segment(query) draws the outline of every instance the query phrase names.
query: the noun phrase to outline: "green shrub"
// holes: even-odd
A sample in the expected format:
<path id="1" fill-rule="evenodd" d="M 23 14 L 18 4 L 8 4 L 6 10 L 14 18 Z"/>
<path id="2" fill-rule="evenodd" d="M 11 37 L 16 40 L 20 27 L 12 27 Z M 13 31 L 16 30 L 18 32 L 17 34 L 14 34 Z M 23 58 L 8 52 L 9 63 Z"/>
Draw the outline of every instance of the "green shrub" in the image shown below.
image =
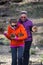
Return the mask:
<path id="1" fill-rule="evenodd" d="M 0 42 L 1 42 L 5 45 L 9 45 L 9 41 L 10 42 L 5 36 L 1 34 L 0 37 Z"/>

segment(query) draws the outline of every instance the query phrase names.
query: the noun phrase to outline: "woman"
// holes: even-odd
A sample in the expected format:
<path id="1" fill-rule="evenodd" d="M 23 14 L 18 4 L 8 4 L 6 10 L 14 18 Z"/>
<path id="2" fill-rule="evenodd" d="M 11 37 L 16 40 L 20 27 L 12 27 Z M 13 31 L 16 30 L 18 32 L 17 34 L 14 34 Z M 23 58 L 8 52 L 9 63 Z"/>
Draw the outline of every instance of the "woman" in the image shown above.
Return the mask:
<path id="1" fill-rule="evenodd" d="M 25 28 L 27 32 L 28 37 L 25 41 L 25 44 L 23 57 L 23 65 L 28 65 L 29 61 L 30 54 L 30 50 L 32 42 L 32 32 L 38 31 L 37 30 L 36 26 L 33 26 L 33 25 L 32 21 L 29 20 L 27 16 L 27 11 L 22 11 L 20 15 L 20 17 L 18 23 L 24 24 L 23 25 Z"/>
<path id="2" fill-rule="evenodd" d="M 25 29 L 22 24 L 18 24 L 16 19 L 11 19 L 10 21 L 10 25 L 8 27 L 7 34 L 5 31 L 4 34 L 11 42 L 10 44 L 12 55 L 12 65 L 17 65 L 17 58 L 18 58 L 18 65 L 22 65 L 22 58 L 24 45 L 24 41 L 27 37 L 27 33 L 26 33 Z M 18 57 L 17 57 L 17 56 L 18 56 Z"/>

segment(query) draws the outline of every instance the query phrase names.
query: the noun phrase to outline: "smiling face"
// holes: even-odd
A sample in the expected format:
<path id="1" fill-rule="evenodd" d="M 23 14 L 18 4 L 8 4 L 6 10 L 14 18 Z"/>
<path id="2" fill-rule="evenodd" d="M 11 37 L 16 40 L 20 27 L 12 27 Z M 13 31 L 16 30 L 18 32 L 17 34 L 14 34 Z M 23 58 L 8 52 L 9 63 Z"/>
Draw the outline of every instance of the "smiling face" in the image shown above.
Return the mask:
<path id="1" fill-rule="evenodd" d="M 25 14 L 21 14 L 20 18 L 23 22 L 27 19 L 27 15 Z"/>

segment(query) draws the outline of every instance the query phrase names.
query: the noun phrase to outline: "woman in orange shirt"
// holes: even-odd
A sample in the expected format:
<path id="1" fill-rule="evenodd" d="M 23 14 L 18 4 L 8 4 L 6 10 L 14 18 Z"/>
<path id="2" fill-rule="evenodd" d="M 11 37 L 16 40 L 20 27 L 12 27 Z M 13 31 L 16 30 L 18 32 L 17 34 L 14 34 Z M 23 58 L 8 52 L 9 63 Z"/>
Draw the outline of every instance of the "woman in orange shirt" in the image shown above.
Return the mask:
<path id="1" fill-rule="evenodd" d="M 12 65 L 17 65 L 17 59 L 18 59 L 18 65 L 22 65 L 22 55 L 23 55 L 24 41 L 27 38 L 27 34 L 25 29 L 22 24 L 18 24 L 16 19 L 12 19 L 10 20 L 10 25 L 8 27 L 7 33 L 5 31 L 4 34 L 11 42 L 10 42 L 11 52 L 12 52 Z M 18 55 L 17 54 L 18 54 Z M 18 57 L 17 57 L 18 56 Z"/>

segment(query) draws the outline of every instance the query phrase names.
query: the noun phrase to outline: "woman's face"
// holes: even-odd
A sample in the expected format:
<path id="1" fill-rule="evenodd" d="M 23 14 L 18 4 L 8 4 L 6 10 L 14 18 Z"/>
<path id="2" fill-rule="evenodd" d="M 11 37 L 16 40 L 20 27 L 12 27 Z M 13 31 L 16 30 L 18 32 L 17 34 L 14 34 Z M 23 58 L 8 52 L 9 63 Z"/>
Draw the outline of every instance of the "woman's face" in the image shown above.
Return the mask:
<path id="1" fill-rule="evenodd" d="M 27 15 L 25 14 L 21 14 L 20 18 L 23 22 L 27 19 Z"/>

